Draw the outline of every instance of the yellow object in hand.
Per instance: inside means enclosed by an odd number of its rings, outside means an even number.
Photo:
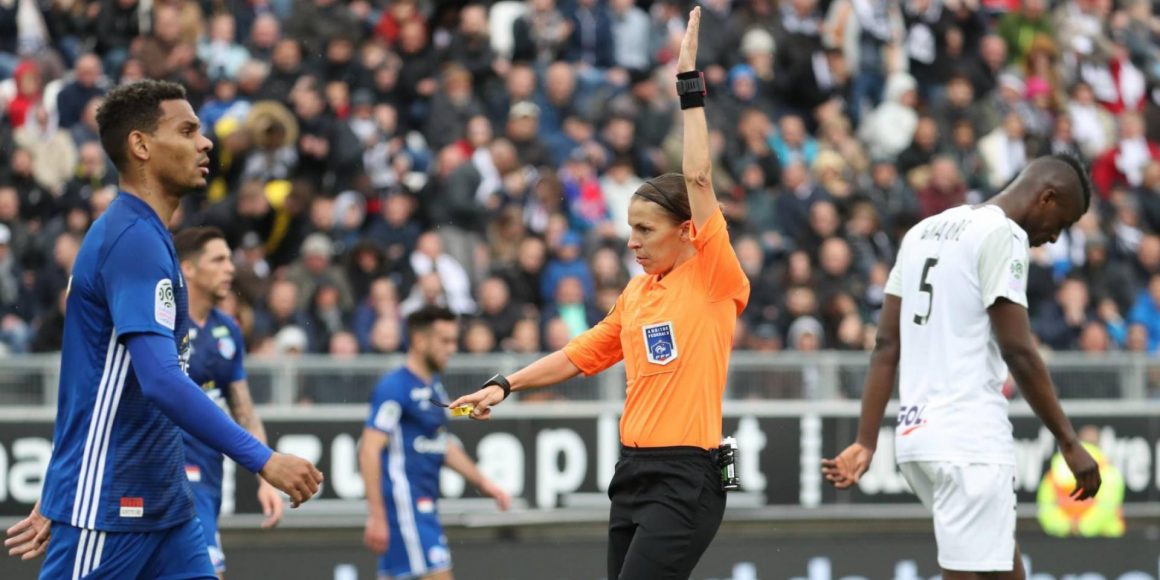
[[[467,404],[457,407],[451,408],[451,416],[468,416],[472,413],[474,409],[474,405]]]

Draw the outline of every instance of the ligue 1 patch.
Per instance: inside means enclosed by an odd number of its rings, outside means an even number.
[[[232,338],[228,337],[224,338],[220,338],[217,342],[219,352],[224,359],[229,360],[233,359],[237,351],[236,343]]]
[[[172,331],[176,328],[177,309],[176,299],[171,280],[167,278],[159,281],[156,286],[155,291],[155,321]]]
[[[193,482],[200,482],[202,478],[201,471],[199,467],[195,465],[186,465],[185,470],[188,481]]]
[[[646,356],[648,361],[654,364],[666,365],[678,358],[678,350],[675,341],[672,321],[643,326]]]
[[[137,497],[122,497],[120,500],[120,517],[125,518],[139,518],[143,517],[144,511],[144,503],[143,498]]]
[[[222,338],[230,336],[230,332],[228,327],[224,326],[216,326],[211,330],[213,338]]]

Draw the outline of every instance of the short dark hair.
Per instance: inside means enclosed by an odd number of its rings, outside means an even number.
[[[406,319],[407,332],[409,337],[413,337],[416,333],[429,330],[438,321],[442,321],[457,322],[457,317],[452,311],[445,307],[434,305],[429,305],[423,307],[409,315]]]
[[[1076,173],[1077,180],[1079,181],[1083,204],[1083,210],[1086,214],[1090,206],[1093,186],[1087,171],[1083,164],[1078,157],[1070,153],[1062,152],[1051,155],[1051,158],[1066,164]]]
[[[97,121],[101,143],[106,153],[119,171],[126,171],[128,158],[127,143],[128,136],[135,130],[150,134],[156,131],[162,115],[160,104],[165,101],[186,99],[186,91],[181,85],[164,81],[144,80],[127,85],[120,86],[110,91],[97,112]]]
[[[196,258],[205,248],[209,242],[217,239],[226,240],[224,232],[219,228],[211,226],[185,228],[174,236],[174,245],[179,261],[183,261]]]
[[[679,224],[692,219],[688,192],[684,176],[678,173],[667,173],[647,180],[634,192],[634,197],[655,203],[665,210],[675,222]]]

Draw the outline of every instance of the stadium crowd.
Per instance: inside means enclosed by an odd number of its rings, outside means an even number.
[[[676,53],[690,1],[548,0],[481,2],[414,0],[0,0],[0,351],[11,354],[59,350],[69,270],[86,229],[116,194],[116,176],[99,143],[94,114],[109,86],[145,78],[175,80],[185,85],[213,147],[210,188],[187,198],[171,226],[210,225],[222,228],[235,252],[237,293],[223,306],[239,320],[255,355],[295,352],[349,354],[401,351],[403,317],[427,303],[441,303],[464,317],[463,349],[528,353],[559,348],[603,317],[637,267],[625,247],[627,201],[644,178],[679,169],[681,127],[673,80]],[[1033,328],[1045,349],[1157,352],[1160,334],[1160,23],[1149,0],[705,0],[699,65],[711,87],[708,103],[716,186],[753,293],[735,339],[739,350],[868,349],[899,236],[918,220],[958,204],[985,201],[1037,155],[1070,150],[1090,165],[1099,196],[1089,213],[1054,244],[1034,250],[1027,284]]]

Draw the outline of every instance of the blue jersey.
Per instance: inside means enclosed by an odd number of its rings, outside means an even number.
[[[244,344],[241,331],[229,315],[215,308],[211,310],[203,327],[191,321],[189,327],[190,342],[189,365],[188,373],[191,379],[202,388],[206,395],[228,413],[231,393],[229,384],[246,379],[243,362]],[[186,475],[191,482],[199,482],[221,493],[223,455],[183,430]]]
[[[388,443],[382,454],[382,482],[384,499],[387,503],[389,524],[397,525],[398,518],[413,518],[412,509],[424,513],[434,513],[439,493],[439,476],[448,443],[446,427],[448,419],[447,410],[432,403],[433,398],[445,404],[449,401],[438,376],[429,385],[405,366],[384,376],[375,387],[367,426],[388,434]]]
[[[188,351],[187,296],[171,236],[153,209],[135,196],[121,192],[87,233],[76,257],[68,293],[61,358],[61,371],[52,458],[46,476],[40,509],[46,517],[78,528],[117,532],[147,532],[170,528],[194,518],[194,506],[183,468],[184,455],[180,429],[144,396],[125,343],[128,334],[151,333],[174,339],[184,367]]]

